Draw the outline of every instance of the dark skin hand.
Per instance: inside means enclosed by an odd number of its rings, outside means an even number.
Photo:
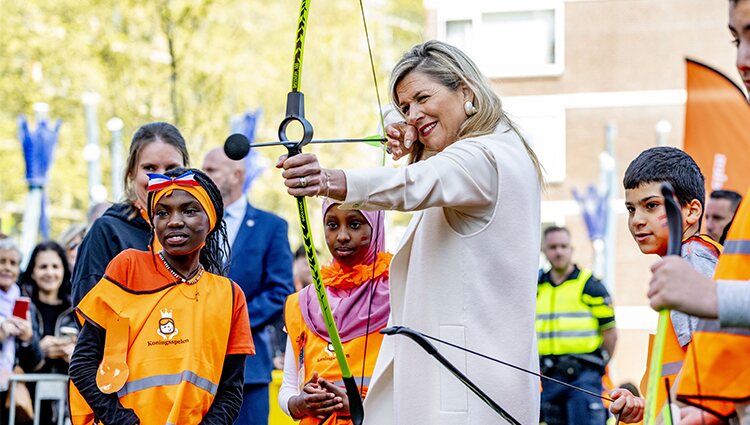
[[[336,411],[344,415],[349,415],[349,401],[345,389],[341,388],[338,386],[324,379],[319,379],[319,385],[325,390],[331,393],[335,394],[337,399],[341,399],[342,403],[340,408],[336,409]]]
[[[289,399],[288,406],[291,414],[293,418],[297,419],[308,416],[322,420],[326,418],[336,411],[341,411],[345,406],[348,413],[348,400],[344,391],[342,398],[340,394],[330,390],[331,386],[336,387],[325,380],[319,378],[317,372],[314,372],[312,377],[304,386],[300,394]]]

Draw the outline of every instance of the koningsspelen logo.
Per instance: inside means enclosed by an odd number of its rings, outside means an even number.
[[[164,310],[160,310],[161,318],[159,321],[159,327],[156,333],[160,336],[165,340],[172,340],[179,332],[176,326],[172,316],[173,310],[168,310],[165,308]]]

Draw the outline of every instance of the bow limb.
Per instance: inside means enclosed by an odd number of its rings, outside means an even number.
[[[461,382],[504,419],[510,423],[516,425],[521,424],[514,418],[459,370],[454,365],[438,352],[438,350],[421,334],[409,328],[400,326],[396,326],[381,330],[381,333],[388,335],[404,335],[416,342],[421,347],[454,375]]]
[[[404,326],[395,326],[381,330],[380,332],[387,335],[394,335],[399,334],[409,336],[431,355],[438,354],[435,348],[427,340],[431,340],[482,358],[543,379],[591,396],[612,402],[616,400],[585,389],[519,366],[458,345],[452,343],[414,330]],[[468,386],[469,384],[461,378],[463,375],[460,376],[461,381]],[[490,404],[487,400],[490,397],[484,398],[480,395],[484,401]],[[619,423],[619,415],[616,416],[616,424]],[[447,367],[452,370],[450,366],[441,361]]]
[[[659,414],[662,413],[664,425],[672,425],[673,421],[670,398],[666,400],[666,412],[659,412],[661,408],[657,404],[657,397],[659,384],[662,380],[662,367],[665,341],[669,324],[670,310],[664,309],[659,312],[657,330],[652,348],[649,369],[645,415],[645,425],[654,425]],[[667,255],[680,255],[682,236],[682,217],[679,205],[675,200],[673,187],[669,184],[664,182],[661,189],[665,204],[669,237]]]
[[[349,367],[346,356],[328,300],[327,294],[321,278],[319,265],[313,241],[305,197],[296,197],[299,218],[306,254],[312,277],[314,286],[324,320],[342,375],[349,401],[350,416],[354,425],[361,425],[364,417],[362,400]],[[300,89],[306,27],[310,0],[302,0],[295,44],[291,91],[287,95],[286,116],[281,122],[278,133],[280,141],[287,148],[289,157],[300,154],[303,146],[312,141],[313,131],[312,124],[304,118],[304,96]],[[299,122],[303,128],[303,136],[301,141],[297,142],[289,141],[286,135],[286,127],[293,122]]]
[[[662,365],[665,341],[669,320],[670,310],[664,309],[659,312],[657,329],[651,353],[646,399],[645,425],[655,425],[658,416],[660,407],[657,404],[657,396],[659,384],[662,380]],[[672,425],[671,410],[671,400],[666,400],[666,405],[669,410],[668,414],[664,415],[664,421],[665,425]]]

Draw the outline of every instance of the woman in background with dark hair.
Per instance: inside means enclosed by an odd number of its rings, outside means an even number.
[[[41,336],[39,345],[44,356],[44,365],[36,373],[57,373],[67,375],[69,362],[75,345],[77,331],[70,299],[70,273],[65,250],[56,242],[51,241],[38,244],[32,252],[27,268],[21,275],[19,281],[23,292],[30,297],[36,309],[31,311],[35,313]],[[43,401],[37,414],[44,425],[57,423],[57,409],[53,401]],[[36,389],[30,386],[32,393]]]
[[[72,314],[73,310],[70,299],[70,271],[64,249],[54,241],[39,243],[33,250],[26,270],[21,275],[19,282],[23,290],[31,299],[36,309],[42,337],[40,341],[40,346],[45,357],[45,364],[39,372],[44,373],[56,373],[67,374],[69,361],[75,342],[75,335],[70,331],[75,329],[75,320]]]
[[[73,305],[77,305],[86,293],[101,279],[108,264],[119,253],[129,248],[147,251],[151,229],[146,213],[148,173],[163,173],[174,168],[189,166],[189,156],[184,138],[176,127],[163,121],[142,125],[134,134],[131,142],[125,176],[125,199],[109,208],[99,219],[95,220],[79,248],[77,261],[72,280],[72,297]]]

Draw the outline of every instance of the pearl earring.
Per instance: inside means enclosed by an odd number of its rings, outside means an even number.
[[[464,104],[464,109],[465,113],[467,116],[471,116],[477,113],[477,109],[470,100],[467,100]]]

